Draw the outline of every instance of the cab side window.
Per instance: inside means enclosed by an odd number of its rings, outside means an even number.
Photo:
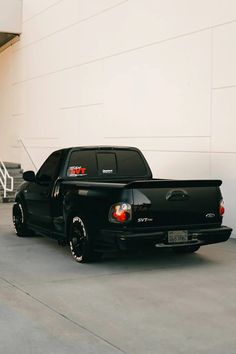
[[[48,182],[48,183],[52,182],[57,178],[59,171],[60,162],[61,158],[61,151],[56,151],[50,155],[41,167],[39,171],[38,172],[36,177],[39,182]]]

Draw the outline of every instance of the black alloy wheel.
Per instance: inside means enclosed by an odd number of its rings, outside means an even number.
[[[92,247],[91,241],[88,234],[87,229],[83,221],[79,216],[75,216],[72,220],[70,227],[69,240],[70,249],[73,257],[77,262],[81,263],[85,263],[95,261],[101,258],[102,254],[103,253],[97,252],[95,252]]]
[[[25,237],[33,235],[33,232],[27,228],[26,218],[23,206],[21,202],[15,202],[15,203],[13,206],[13,222],[17,236],[21,237]]]

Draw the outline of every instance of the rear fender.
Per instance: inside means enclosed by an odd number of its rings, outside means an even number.
[[[70,191],[65,195],[63,203],[63,212],[65,223],[65,232],[67,236],[68,234],[69,226],[74,216],[79,216],[85,220],[88,228],[91,233],[92,231],[94,235],[98,235],[101,229],[111,225],[108,219],[110,209],[113,204],[120,202],[126,202],[132,204],[133,202],[133,193],[132,189],[109,189],[95,188],[97,189],[80,190],[76,190]]]

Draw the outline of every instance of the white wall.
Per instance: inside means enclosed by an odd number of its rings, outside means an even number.
[[[5,159],[20,160],[25,168],[32,168],[32,164],[18,140],[22,140],[37,166],[53,150],[62,146],[100,144],[135,145],[143,150],[156,176],[171,178],[222,178],[227,211],[225,223],[236,227],[234,212],[236,208],[235,188],[236,176],[236,142],[234,138],[236,107],[236,0],[74,0],[24,0],[24,20],[21,41],[0,55],[0,155]]]
[[[22,25],[22,0],[0,0],[0,32],[13,33],[17,34],[21,33]]]

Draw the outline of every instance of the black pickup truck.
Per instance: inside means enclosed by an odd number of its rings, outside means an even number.
[[[137,148],[129,147],[117,147],[97,146],[95,147],[77,147],[61,149],[52,153],[44,163],[36,175],[33,171],[26,171],[23,176],[25,181],[17,192],[13,212],[13,220],[17,235],[21,237],[36,233],[54,238],[61,244],[69,243],[72,254],[77,262],[87,262],[98,259],[105,252],[148,246],[155,247],[169,247],[178,252],[196,252],[200,246],[226,241],[230,236],[232,229],[221,225],[224,212],[224,207],[220,188],[221,180],[176,180],[154,179],[149,166],[143,155]]]

